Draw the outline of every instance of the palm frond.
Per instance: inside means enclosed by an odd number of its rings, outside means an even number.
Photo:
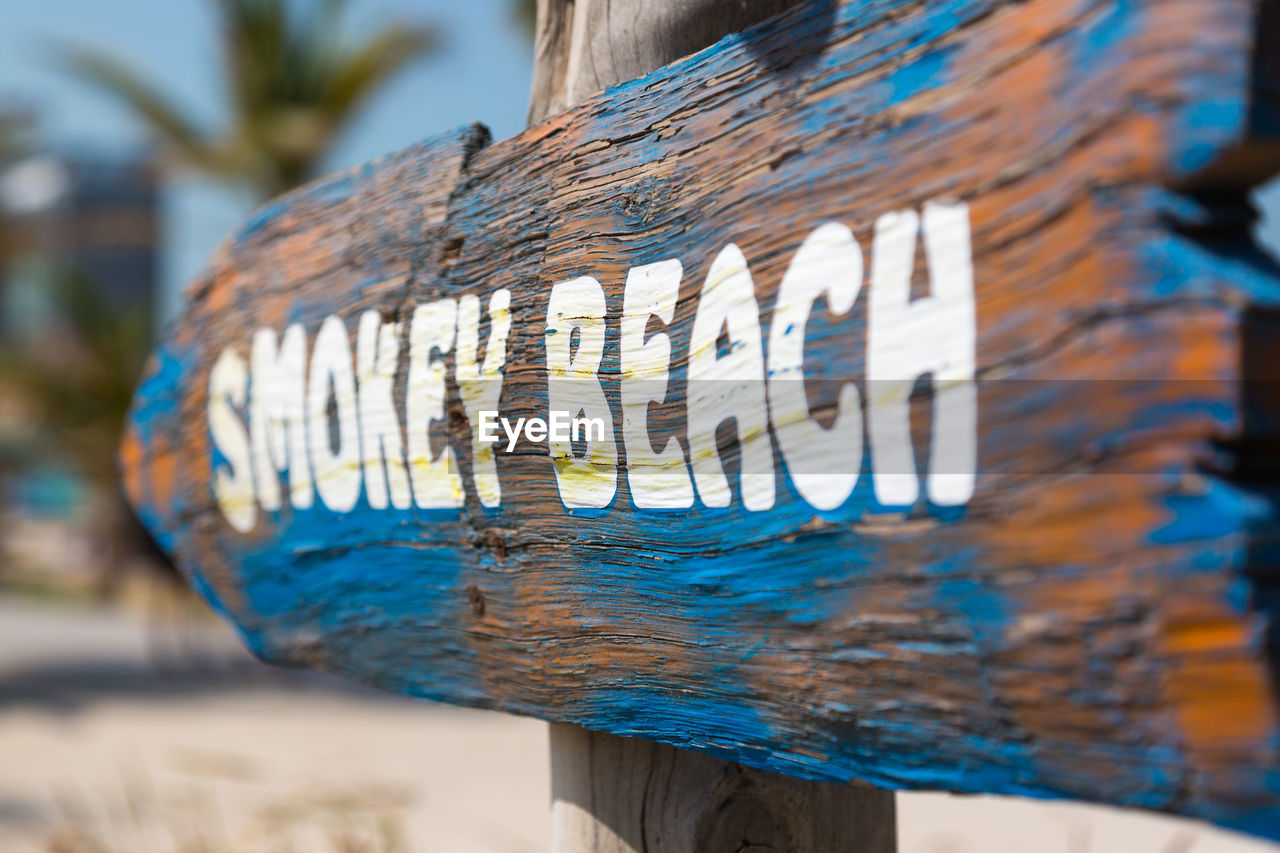
[[[65,52],[64,64],[78,76],[124,100],[151,126],[157,136],[190,166],[216,176],[231,177],[255,189],[265,199],[313,177],[343,127],[380,86],[439,43],[439,34],[432,28],[398,22],[351,46],[343,28],[349,0],[320,0],[305,6],[285,0],[213,0],[220,16],[231,124],[215,137],[203,137],[189,120],[128,66],[101,54],[78,50]]]
[[[272,91],[278,88],[281,66],[288,63],[289,20],[287,6],[279,0],[218,0],[221,11],[224,48],[224,61],[236,113],[242,122],[268,108]]]
[[[215,168],[217,158],[213,148],[185,115],[128,65],[105,53],[85,48],[66,46],[56,50],[58,61],[69,72],[83,81],[105,91],[125,103],[143,120],[163,144],[173,149],[181,157],[194,165],[206,168]]]
[[[531,40],[535,37],[537,16],[537,0],[512,0],[511,19],[516,26]]]
[[[378,88],[413,62],[435,48],[439,42],[439,34],[433,28],[403,24],[387,26],[373,35],[360,45],[348,52],[335,70],[330,92],[323,106],[327,114],[335,121],[343,121],[359,109]]]

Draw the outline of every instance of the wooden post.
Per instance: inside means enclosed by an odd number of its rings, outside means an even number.
[[[796,4],[798,0],[538,0],[535,63],[528,121],[531,126],[614,84],[632,79],[713,44],[727,34],[741,31]]]
[[[661,744],[563,725],[551,725],[553,853],[729,853],[755,849],[786,853],[892,853],[897,849],[894,793],[871,786],[849,787],[807,781],[761,771]],[[792,0],[539,0],[534,74],[528,120],[531,126],[613,84],[643,75],[796,4]]]
[[[757,850],[775,853],[891,853],[896,850],[894,793],[868,785],[848,787],[808,781],[761,771],[661,744],[589,731],[575,726],[551,726],[553,853],[732,853]]]

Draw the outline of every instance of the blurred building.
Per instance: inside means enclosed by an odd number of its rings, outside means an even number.
[[[49,304],[47,289],[40,287],[41,272],[53,265],[83,278],[103,301],[122,310],[151,312],[157,298],[159,245],[159,184],[157,172],[149,157],[108,157],[87,152],[67,153],[41,152],[14,159],[0,167],[0,207],[9,236],[3,275],[3,333],[23,337],[50,331],[45,325],[58,319]]]
[[[127,394],[151,336],[159,287],[160,181],[153,159],[144,154],[122,155],[86,150],[49,150],[31,142],[22,114],[0,109],[0,343],[0,538],[4,547],[0,575],[41,576],[78,573],[91,584],[110,568],[93,563],[116,560],[109,542],[121,515],[115,487],[114,448]]]

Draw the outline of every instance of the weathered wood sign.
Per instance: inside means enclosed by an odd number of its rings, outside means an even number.
[[[1280,729],[1275,688],[1276,392],[1280,274],[1249,242],[1246,192],[1279,166],[1274,4],[1257,0],[864,0],[807,5],[494,144],[474,126],[308,187],[262,209],[213,262],[143,379],[122,452],[127,492],[149,527],[264,659],[333,670],[395,691],[646,737],[804,778],[1095,800],[1180,813],[1280,839]]]

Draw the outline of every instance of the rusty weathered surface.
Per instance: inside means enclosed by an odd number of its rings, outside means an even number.
[[[1271,838],[1280,837],[1280,743],[1272,664],[1276,593],[1275,423],[1265,381],[1276,378],[1277,269],[1250,245],[1244,190],[1272,172],[1275,82],[1257,46],[1271,43],[1272,6],[1251,0],[872,1],[808,5],[489,146],[482,129],[465,129],[352,173],[319,182],[264,209],[210,266],[143,380],[122,453],[128,494],[150,528],[263,658],[334,670],[388,689],[664,741],[765,769],[813,779],[1087,799],[1193,815]],[[672,396],[688,385],[690,340],[712,261],[731,240],[750,266],[763,349],[770,350],[779,286],[804,239],[826,222],[850,228],[870,271],[855,305],[841,317],[819,302],[805,332],[804,365],[819,390],[862,379],[879,242],[896,212],[966,209],[976,317],[977,478],[970,498],[887,502],[874,486],[875,448],[865,450],[854,494],[834,509],[811,506],[771,437],[776,501],[750,504],[731,461],[727,507],[701,482],[686,509],[638,509],[621,436],[620,321],[628,269],[678,257],[684,270],[671,323],[648,320],[646,336],[670,335]],[[324,320],[339,317],[354,353],[366,310],[403,327],[393,386],[402,446],[429,428],[431,456],[453,449],[462,507],[397,506],[391,469],[319,463],[326,442],[310,446],[313,483],[276,480],[285,508],[263,508],[265,479],[236,469],[235,431],[250,440],[254,332],[301,324],[312,359]],[[547,446],[523,441],[512,454],[478,449],[458,370],[495,349],[491,332],[509,320],[499,408],[506,417],[547,415],[551,287],[587,274],[600,282],[607,311],[598,382],[608,399],[620,472],[605,507],[570,509]],[[481,319],[443,353],[448,411],[434,427],[407,414],[415,311],[444,301]],[[700,461],[684,406],[654,406],[650,450],[674,435],[682,464]],[[925,470],[935,399],[913,397],[914,460]],[[322,385],[324,413],[307,434],[340,431],[342,406]],[[921,297],[946,273],[919,259],[913,285]],[[214,400],[208,392],[215,362],[224,364]],[[212,483],[233,481],[220,506]],[[584,352],[581,329],[564,352]]]

